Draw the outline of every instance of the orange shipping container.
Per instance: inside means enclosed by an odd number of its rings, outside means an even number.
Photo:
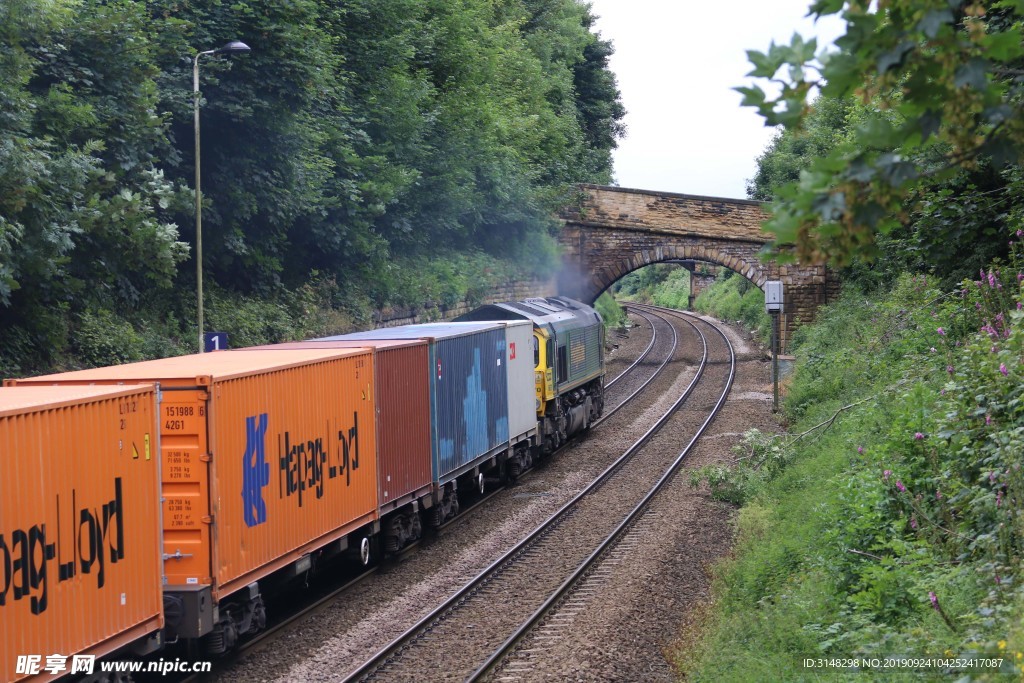
[[[177,587],[212,585],[214,597],[222,598],[377,519],[376,459],[372,353],[366,350],[271,350],[246,353],[208,353],[18,380],[16,384],[78,384],[156,381],[162,389],[161,429],[163,470],[165,572],[171,593]]]
[[[75,654],[105,655],[138,640],[158,635],[163,625],[160,541],[159,471],[156,394],[152,386],[113,387],[33,387],[0,389],[0,680],[20,680],[26,673],[16,673],[19,656],[37,656],[33,663],[45,668],[48,656],[56,654],[67,659],[52,662],[67,674]]]
[[[378,493],[381,516],[432,493],[431,425],[430,420],[429,349],[426,340],[367,340],[362,342],[346,341],[301,341],[238,349],[242,351],[273,349],[337,349],[369,347],[374,353],[376,400],[378,474],[379,480]]]

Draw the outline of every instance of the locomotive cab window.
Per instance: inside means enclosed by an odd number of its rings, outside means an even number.
[[[557,373],[559,382],[566,380],[568,377],[568,350],[567,346],[558,346],[557,365]]]
[[[534,364],[535,368],[539,369],[540,363],[539,345],[537,337],[533,335],[532,340],[534,360]]]

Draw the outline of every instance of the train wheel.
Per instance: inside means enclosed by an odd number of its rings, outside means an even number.
[[[486,485],[484,475],[482,472],[478,474],[478,490],[481,495],[484,493]]]
[[[364,567],[369,565],[372,558],[371,545],[370,539],[367,537],[363,537],[360,543],[359,558],[361,563]]]

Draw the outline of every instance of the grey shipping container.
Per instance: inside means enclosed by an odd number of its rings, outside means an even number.
[[[534,353],[536,343],[531,322],[526,320],[501,322],[505,327],[508,369],[509,434],[513,444],[537,433],[537,419],[538,400],[536,388]]]
[[[437,323],[396,327],[322,338],[314,341],[359,340],[427,339],[430,351],[431,417],[434,480],[443,485],[507,447],[509,440],[508,379],[507,373],[505,327],[498,323]]]

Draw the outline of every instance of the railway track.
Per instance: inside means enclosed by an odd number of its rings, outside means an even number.
[[[606,411],[591,427],[595,428],[605,422],[634,399],[637,395],[659,376],[675,354],[678,347],[678,335],[673,325],[667,325],[671,345],[662,362],[654,368],[650,375],[645,379],[631,392]],[[642,362],[646,360],[661,338],[658,333],[655,318],[662,323],[668,322],[658,314],[653,318],[645,313],[638,311],[640,315],[646,319],[651,326],[652,332],[652,338],[647,348],[628,368],[606,385],[607,389],[632,372],[639,372]]]
[[[647,321],[651,328],[652,332],[650,341],[646,348],[638,356],[633,362],[618,375],[605,383],[605,389],[608,390],[626,376],[648,357],[654,348],[658,338],[657,329],[654,323],[654,319],[641,311],[636,312]]]
[[[416,543],[386,562],[372,567],[342,585],[315,592],[313,596],[301,600],[301,606],[280,621],[272,624],[261,634],[244,642],[229,655],[218,660],[216,671],[211,675],[198,675],[183,679],[189,683],[215,678],[219,673],[241,663],[254,654],[273,647],[275,642],[281,635],[308,620],[346,594],[351,593],[373,576],[399,563],[419,550],[421,543]],[[613,399],[614,407],[606,413],[602,421],[634,400],[643,388],[647,387],[663,370],[676,351],[678,343],[674,330],[663,317],[641,313],[651,327],[651,339],[647,346],[631,365],[613,379],[607,386],[622,382],[617,392],[611,393],[628,394],[619,400]],[[501,493],[503,489],[498,488],[489,492],[439,529],[442,533],[450,527],[465,522],[476,507],[485,505],[491,498]],[[563,448],[568,448],[577,444],[579,440],[573,440]],[[653,354],[654,358],[648,365],[643,365]],[[598,422],[591,428],[597,430]]]
[[[703,352],[697,374],[662,418],[583,491],[567,503],[547,521],[442,604],[347,677],[345,681],[462,680],[474,680],[488,674],[514,646],[576,582],[630,526],[661,487],[670,480],[686,453],[666,459],[662,450],[644,448],[675,415],[711,367],[713,390],[698,390],[696,411],[707,413],[697,429],[690,424],[691,446],[710,422],[727,395],[736,364],[729,341],[721,334],[728,357],[709,362],[709,344],[700,327],[708,324],[685,321],[699,337]],[[717,398],[708,412],[706,403],[713,393]]]
[[[546,601],[475,670],[465,679],[467,683],[488,680],[514,681],[535,679],[537,673],[545,670],[545,654],[554,650],[558,640],[564,640],[570,631],[576,628],[588,604],[600,596],[602,586],[613,573],[613,566],[625,562],[640,541],[642,520],[659,493],[672,482],[692,448],[717,414],[727,398],[735,376],[735,354],[726,335],[705,321],[700,321],[717,332],[728,351],[729,368],[723,388],[716,404],[659,480],[613,531],[575,571],[548,597]],[[647,309],[667,312],[671,315],[680,315],[665,309]]]

